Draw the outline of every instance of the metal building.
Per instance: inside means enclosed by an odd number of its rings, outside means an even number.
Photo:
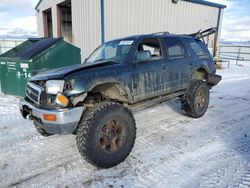
[[[39,36],[44,37],[59,37],[63,36],[65,40],[81,48],[82,52],[82,59],[87,57],[97,46],[106,41],[113,39],[131,35],[152,33],[162,31],[167,31],[178,34],[193,33],[201,29],[206,29],[212,27],[219,27],[219,35],[209,38],[209,48],[216,48],[219,38],[223,14],[223,10],[226,6],[201,0],[40,0],[36,6]]]

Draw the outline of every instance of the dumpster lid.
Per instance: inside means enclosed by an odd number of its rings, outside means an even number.
[[[34,44],[30,46],[27,48],[25,48],[16,54],[16,58],[18,58],[28,60],[42,52],[48,48],[52,46],[58,42],[59,41],[63,39],[61,38],[36,38],[38,39],[33,38],[28,40],[34,41]]]

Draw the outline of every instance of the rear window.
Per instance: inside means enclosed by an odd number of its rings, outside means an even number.
[[[165,40],[167,53],[169,59],[173,59],[184,58],[187,54],[187,53],[184,47],[179,39],[173,38],[168,38]]]
[[[194,52],[196,55],[206,55],[208,54],[208,50],[206,48],[202,43],[201,41],[189,41],[189,44],[191,48]]]

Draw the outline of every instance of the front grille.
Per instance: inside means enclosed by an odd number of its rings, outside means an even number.
[[[40,97],[43,90],[43,88],[41,88],[41,87],[34,84],[30,82],[28,82],[27,85],[26,89],[26,93],[27,97],[33,101],[34,102],[38,104],[40,104]]]

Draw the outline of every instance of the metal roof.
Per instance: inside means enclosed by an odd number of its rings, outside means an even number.
[[[186,0],[186,1],[198,4],[210,6],[220,8],[226,8],[226,5],[220,4],[215,3],[203,0]],[[39,1],[35,7],[36,11],[37,10],[42,1],[43,0],[39,0]]]
[[[43,0],[39,0],[39,1],[35,7],[35,10],[37,10],[42,1]]]
[[[63,39],[61,38],[40,38],[36,39],[28,39],[33,42],[33,44],[28,46],[29,47],[25,48],[18,53],[17,53],[16,57],[22,59],[26,59],[28,60],[32,58],[42,52],[46,49],[52,46],[58,42],[59,41]]]
[[[185,0],[187,1],[198,4],[210,6],[220,8],[226,8],[226,5],[214,3],[212,2],[201,0]]]

